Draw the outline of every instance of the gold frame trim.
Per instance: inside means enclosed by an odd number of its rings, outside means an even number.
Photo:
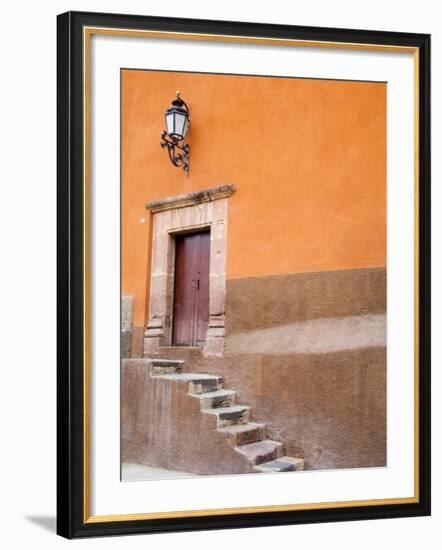
[[[85,26],[83,30],[84,134],[83,138],[84,172],[83,188],[84,194],[84,272],[83,276],[84,292],[84,406],[83,414],[84,422],[84,524],[123,521],[200,517],[215,515],[222,515],[343,508],[359,506],[410,504],[419,502],[419,260],[419,73],[419,49],[414,47],[357,43],[287,39],[196,33],[140,30]],[[413,53],[414,63],[414,334],[414,493],[413,497],[295,504],[178,511],[112,515],[92,516],[90,510],[90,330],[90,142],[90,39],[93,34],[100,35],[125,36],[151,38],[244,43],[279,46],[331,48],[351,50],[379,51],[398,53]]]

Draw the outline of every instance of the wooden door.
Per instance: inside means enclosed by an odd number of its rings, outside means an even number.
[[[176,236],[175,273],[174,298],[173,327],[173,346],[201,346],[205,340],[209,319],[209,272],[210,250],[210,232],[203,232]]]

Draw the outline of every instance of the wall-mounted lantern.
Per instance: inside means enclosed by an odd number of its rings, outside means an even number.
[[[167,148],[170,160],[175,167],[182,167],[186,173],[187,177],[189,170],[189,159],[190,149],[189,145],[184,143],[186,137],[189,129],[190,123],[189,109],[186,103],[180,97],[180,92],[176,91],[176,98],[172,101],[171,106],[165,111],[166,130],[162,131],[160,144],[162,148]]]

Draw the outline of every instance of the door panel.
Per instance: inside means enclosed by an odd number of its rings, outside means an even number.
[[[197,314],[195,320],[196,326],[195,335],[196,345],[202,345],[205,340],[209,322],[209,275],[210,253],[210,233],[206,232],[199,235],[199,240],[196,279],[197,292],[196,297],[196,306]]]
[[[173,345],[195,346],[200,345],[204,342],[208,326],[209,316],[209,273],[210,251],[210,232],[206,232],[176,236],[175,270],[174,306],[173,327]]]

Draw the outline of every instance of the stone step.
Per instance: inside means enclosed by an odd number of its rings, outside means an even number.
[[[221,376],[195,373],[183,373],[181,374],[168,374],[156,376],[159,378],[167,380],[171,380],[182,383],[189,383],[189,393],[194,394],[208,393],[222,389],[222,384],[223,380]]]
[[[195,397],[200,399],[201,405],[201,410],[206,409],[223,407],[224,408],[233,405],[235,400],[236,392],[232,390],[221,389],[221,390],[197,394],[191,394]]]
[[[292,471],[297,471],[304,470],[304,459],[291,457],[287,456],[283,456],[274,460],[257,465],[254,468],[254,472],[267,473],[285,472]]]
[[[240,446],[236,448],[236,451],[246,456],[252,464],[257,465],[276,459],[282,455],[282,443],[267,439],[260,441]]]
[[[150,372],[151,376],[158,376],[168,374],[179,374],[184,372],[184,366],[185,362],[181,360],[152,359],[150,361],[151,370]]]
[[[223,407],[207,409],[201,411],[206,414],[211,414],[217,416],[217,427],[220,428],[236,424],[246,424],[249,419],[250,411],[249,407],[238,405],[234,405],[229,407]]]
[[[239,446],[263,440],[265,436],[265,425],[261,424],[252,423],[248,423],[228,426],[220,429],[219,431],[223,432],[229,439],[233,446]]]

